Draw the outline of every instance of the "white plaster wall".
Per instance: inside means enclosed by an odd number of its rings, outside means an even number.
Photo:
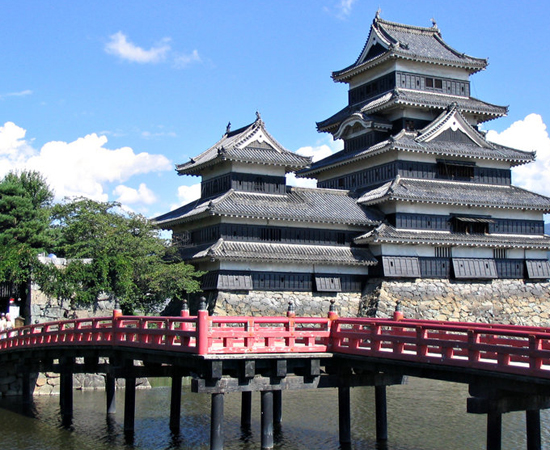
[[[493,258],[493,250],[490,248],[480,248],[474,247],[476,248],[464,247],[452,247],[452,257],[465,258]]]
[[[394,255],[395,256],[403,256],[426,257],[434,257],[434,248],[430,246],[420,245],[415,246],[411,245],[382,244],[381,246],[383,254],[386,256]]]
[[[542,220],[542,213],[535,211],[528,211],[514,210],[499,208],[488,208],[461,206],[428,204],[407,202],[393,202],[392,206],[384,204],[384,208],[392,212],[446,215],[453,213],[455,214],[474,215],[489,215],[494,218],[530,220]]]
[[[220,270],[235,270],[244,271],[267,272],[285,272],[298,274],[299,273],[322,273],[351,274],[364,275],[368,274],[368,266],[343,266],[333,265],[305,264],[270,262],[240,262],[220,261]]]
[[[285,176],[285,168],[281,166],[277,166],[254,164],[250,164],[238,162],[231,162],[231,171],[236,172],[244,173],[261,175],[278,176]]]
[[[542,250],[529,250],[529,249],[525,251],[525,257],[528,259],[546,259],[548,255],[546,251]]]

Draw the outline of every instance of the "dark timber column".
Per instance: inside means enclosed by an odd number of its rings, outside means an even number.
[[[134,431],[135,415],[135,404],[136,382],[136,377],[129,376],[125,378],[125,394],[124,417],[124,430],[126,433],[130,433]]]
[[[526,422],[527,444],[527,450],[542,450],[541,439],[541,429],[540,414],[540,410],[526,410]]]
[[[211,399],[211,419],[210,442],[210,450],[223,450],[224,436],[223,422],[224,410],[224,393],[213,393]]]
[[[282,423],[282,391],[280,390],[275,390],[277,391],[273,391],[273,407],[274,423],[278,425]]]
[[[387,426],[387,407],[386,390],[386,386],[375,386],[375,398],[376,420],[376,435],[377,441],[385,441],[388,439]]]
[[[60,379],[60,399],[61,413],[65,416],[71,416],[73,413],[73,370],[74,358],[70,357],[65,357],[60,359],[61,366]]]
[[[250,429],[251,425],[251,420],[252,398],[252,391],[243,391],[241,395],[241,427],[246,430]]]
[[[31,403],[32,399],[31,384],[30,379],[30,372],[25,366],[22,370],[22,400],[25,405],[27,405]]]
[[[107,414],[116,414],[116,380],[114,376],[107,374],[105,381],[106,397],[107,405],[106,403]]]
[[[261,394],[261,449],[272,449],[274,445],[273,422],[273,391],[262,391]]]
[[[351,423],[350,400],[350,386],[338,386],[338,399],[339,421],[339,438],[340,444],[347,447],[351,442]]]
[[[502,419],[502,414],[498,412],[489,411],[487,417],[487,450],[501,450]]]
[[[178,374],[174,374],[172,377],[171,398],[170,415],[170,427],[171,431],[179,431],[180,427],[181,409],[182,382],[182,375]]]

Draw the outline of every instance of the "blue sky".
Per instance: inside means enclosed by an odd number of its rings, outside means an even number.
[[[258,110],[271,134],[287,149],[317,156],[341,149],[341,142],[332,142],[327,134],[317,133],[315,124],[342,108],[347,102],[347,85],[333,83],[330,74],[354,62],[363,46],[376,11],[380,7],[382,19],[428,27],[434,17],[447,43],[472,56],[489,58],[489,69],[471,77],[473,95],[488,102],[511,106],[508,117],[485,123],[491,139],[519,148],[537,151],[538,161],[515,172],[514,183],[550,196],[550,142],[545,124],[550,120],[548,73],[550,69],[549,5],[544,1],[464,1],[459,4],[440,1],[298,0],[232,1],[58,1],[4,0],[0,20],[3,41],[0,70],[0,176],[11,170],[30,168],[44,172],[59,199],[66,195],[84,195],[100,200],[118,200],[131,210],[153,217],[189,201],[196,192],[197,177],[177,177],[173,167],[211,146],[221,137],[229,120],[235,129],[253,121]]]

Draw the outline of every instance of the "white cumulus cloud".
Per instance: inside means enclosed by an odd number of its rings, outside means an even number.
[[[493,130],[488,131],[487,135],[487,139],[493,142],[510,147],[526,151],[536,151],[536,158],[535,162],[520,166],[513,169],[513,184],[531,191],[550,196],[550,184],[548,181],[550,178],[550,138],[548,134],[547,127],[540,115],[532,113],[525,117],[525,119],[514,122],[510,127],[499,133]]]
[[[201,183],[197,183],[189,186],[183,185],[178,187],[177,195],[179,202],[178,204],[173,204],[171,207],[172,210],[189,203],[201,197]]]
[[[142,152],[137,154],[129,147],[114,149],[105,148],[107,137],[91,134],[72,142],[52,141],[47,143],[39,150],[34,149],[29,141],[25,139],[26,130],[8,121],[0,130],[0,178],[10,171],[35,170],[44,175],[58,200],[64,197],[83,196],[100,201],[110,200],[107,190],[109,183],[117,182],[122,184],[135,176],[155,172],[172,170],[172,165],[165,156]],[[115,189],[117,195],[125,202],[137,202],[138,197],[143,204],[150,204],[154,194],[143,184],[133,196],[129,188],[119,187]]]
[[[174,63],[177,68],[183,68],[194,62],[201,62],[202,60],[197,50],[195,49],[189,54],[181,54],[177,55],[174,59]]]
[[[312,157],[312,162],[315,162],[327,157],[334,153],[340,144],[330,138],[327,144],[320,143],[318,146],[305,146],[298,149],[296,153],[302,156]],[[293,173],[291,173],[286,175],[287,185],[300,187],[313,188],[317,186],[317,179],[299,178]]]
[[[120,31],[110,36],[109,42],[105,46],[105,51],[120,58],[125,60],[144,64],[149,63],[157,63],[163,61],[166,57],[171,48],[168,43],[171,39],[165,38],[157,45],[147,50],[130,42],[125,34]]]
[[[32,95],[32,90],[27,89],[27,90],[20,91],[16,92],[11,92],[4,94],[0,94],[0,99],[3,99],[9,97],[23,97],[27,96]]]
[[[140,204],[151,205],[157,201],[157,197],[152,190],[147,187],[145,183],[140,183],[139,188],[135,189],[124,185],[119,185],[114,189],[113,194],[117,196],[116,200],[122,204],[134,204],[138,203]]]
[[[337,8],[340,12],[340,17],[343,17],[342,18],[347,16],[351,13],[352,7],[356,0],[340,0],[339,5],[338,3]]]

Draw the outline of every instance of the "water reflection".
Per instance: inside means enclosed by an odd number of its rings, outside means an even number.
[[[138,390],[136,394],[136,412],[135,431],[128,436],[123,429],[124,394],[117,392],[117,414],[106,414],[106,398],[104,392],[74,392],[74,414],[67,418],[61,414],[58,397],[35,397],[30,404],[24,405],[13,399],[1,399],[0,404],[0,420],[4,425],[2,432],[2,447],[14,450],[86,449],[143,450],[205,450],[209,449],[210,396],[201,394],[193,394],[184,388],[182,396],[182,412],[179,432],[171,431],[169,426],[170,392],[169,387],[158,387],[151,390]],[[376,443],[375,436],[374,393],[373,388],[355,388],[351,390],[352,424],[352,444],[347,448],[357,450],[442,450],[460,450],[483,449],[485,445],[485,416],[466,414],[467,386],[412,378],[407,385],[389,387],[387,391],[389,440],[385,443]],[[283,423],[274,427],[275,450],[343,449],[338,442],[337,391],[332,389],[305,391],[285,391],[283,395]],[[241,395],[227,394],[224,408],[225,448],[229,450],[257,450],[260,446],[260,395],[252,394],[252,420],[249,427],[240,427]],[[503,450],[513,450],[526,447],[524,415],[520,412],[503,415]],[[548,427],[543,426],[550,421],[550,416],[545,411],[541,416],[543,427],[543,445],[550,441]]]

